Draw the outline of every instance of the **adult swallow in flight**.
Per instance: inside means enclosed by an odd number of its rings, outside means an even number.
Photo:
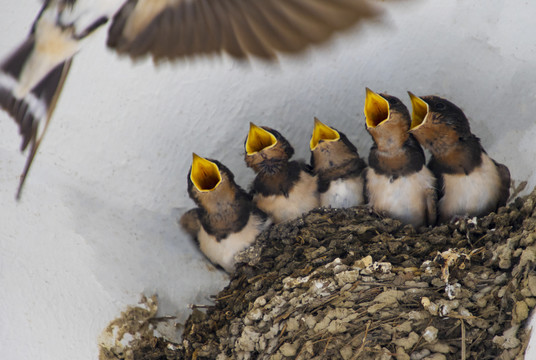
[[[113,17],[108,34],[107,45],[120,54],[127,54],[134,59],[151,55],[155,61],[221,53],[225,52],[234,58],[243,59],[253,56],[270,60],[275,59],[277,52],[296,53],[310,45],[325,41],[334,33],[348,28],[360,20],[377,16],[379,12],[364,0],[122,0],[45,0],[26,40],[10,55],[0,63],[0,106],[17,122],[22,139],[22,152],[30,145],[27,162],[22,174],[17,196],[20,197],[23,184],[54,110],[74,56],[82,46],[84,39]]]
[[[410,132],[414,135],[421,145],[430,151],[432,155],[428,165],[437,178],[438,184],[438,209],[439,221],[446,222],[461,216],[483,216],[505,205],[509,196],[510,178],[510,173],[507,167],[496,162],[488,156],[480,143],[480,139],[471,133],[470,126],[468,121],[462,110],[448,100],[435,96],[418,97],[409,92],[413,107],[411,128]]]
[[[105,0],[89,1],[62,0],[64,1],[46,1],[33,24],[30,33],[24,42],[0,64],[0,107],[9,113],[19,125],[19,131],[22,137],[21,152],[30,146],[27,162],[23,171],[17,193],[17,199],[20,198],[23,183],[45,132],[71,65],[72,58],[80,48],[83,40],[108,19],[117,10]]]
[[[435,179],[432,173],[425,165],[425,158],[423,150],[413,136],[408,133],[410,127],[411,119],[408,111],[404,104],[396,97],[385,94],[378,94],[367,88],[364,111],[366,119],[366,127],[375,142],[369,153],[369,166],[366,173],[366,196],[371,207],[379,212],[400,220],[406,224],[410,224],[417,228],[424,225],[433,225],[436,220],[436,206]]]
[[[318,177],[318,191],[320,195],[320,205],[325,207],[342,208],[350,207],[364,204],[364,171],[366,164],[364,160],[360,158],[357,149],[348,139],[345,134],[324,124],[315,117],[313,133],[310,141],[311,157],[311,164],[313,171]]]
[[[250,129],[245,144],[245,159],[247,166],[253,169],[257,175],[253,183],[251,191],[254,202],[258,208],[268,214],[275,223],[294,219],[320,205],[319,199],[317,179],[310,171],[305,164],[295,161],[289,161],[294,152],[294,150],[287,140],[276,130],[266,127],[259,127],[250,122]]]
[[[180,218],[180,224],[197,242],[202,252],[215,264],[219,265],[228,272],[232,272],[235,265],[234,255],[250,246],[255,240],[257,235],[269,226],[270,222],[267,216],[254,205],[250,196],[234,182],[234,176],[229,169],[216,160],[208,160],[193,153],[193,161],[188,177],[188,193],[198,207],[187,212]]]

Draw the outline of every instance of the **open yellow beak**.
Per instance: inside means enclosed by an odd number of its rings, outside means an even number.
[[[316,148],[321,140],[326,141],[339,141],[340,137],[339,133],[335,130],[324,124],[318,119],[315,116],[314,121],[314,127],[312,136],[310,142],[310,149],[313,150]]]
[[[423,100],[412,93],[408,91],[411,100],[412,106],[412,118],[410,130],[413,130],[423,124],[425,118],[429,110],[428,104]]]
[[[206,192],[213,191],[220,183],[222,179],[220,172],[216,164],[193,153],[193,158],[191,170],[190,178],[195,187],[201,192]]]
[[[366,88],[366,97],[364,111],[366,122],[367,127],[372,128],[376,127],[389,118],[389,104],[387,100],[380,95],[374,92],[368,88]]]
[[[273,134],[254,124],[250,122],[250,128],[246,142],[246,151],[247,155],[252,155],[262,150],[273,147],[277,142],[277,140]]]

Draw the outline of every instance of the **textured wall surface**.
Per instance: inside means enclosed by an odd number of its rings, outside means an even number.
[[[528,190],[536,185],[535,171],[536,53],[533,32],[536,3],[518,0],[477,0],[471,1],[409,0],[377,2],[386,11],[380,21],[363,24],[340,36],[325,46],[311,50],[298,57],[282,57],[276,66],[254,60],[246,65],[222,58],[188,60],[155,68],[149,60],[135,64],[106,50],[104,29],[77,55],[47,135],[36,158],[20,203],[13,200],[25,158],[18,150],[20,142],[16,125],[6,114],[0,112],[0,289],[0,352],[5,359],[94,359],[97,355],[96,335],[128,304],[136,304],[140,293],[159,293],[162,314],[186,316],[188,303],[203,303],[225,283],[226,275],[210,270],[201,256],[175,223],[176,216],[193,206],[186,193],[186,177],[193,152],[222,161],[235,173],[238,182],[246,188],[253,175],[243,162],[243,144],[250,121],[279,129],[295,147],[298,158],[308,158],[308,147],[314,116],[346,133],[365,157],[372,142],[364,129],[363,110],[365,87],[394,94],[410,106],[407,89],[418,95],[436,94],[448,98],[462,108],[471,121],[472,129],[492,157],[508,165],[515,181],[528,180]],[[0,57],[7,55],[24,37],[41,4],[35,0],[4,1],[0,15]]]

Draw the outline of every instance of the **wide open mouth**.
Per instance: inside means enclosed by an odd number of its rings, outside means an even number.
[[[191,170],[190,178],[195,187],[201,192],[206,192],[213,191],[220,183],[222,179],[220,172],[216,164],[193,153],[193,158]]]
[[[273,134],[262,128],[250,122],[250,128],[246,142],[245,146],[247,155],[252,155],[262,150],[270,148],[274,146],[277,142],[277,140]]]
[[[429,107],[427,103],[419,97],[416,96],[412,93],[408,91],[411,100],[412,106],[412,118],[410,130],[414,130],[423,124],[429,109]]]
[[[383,122],[387,120],[389,116],[389,104],[387,100],[380,95],[374,92],[368,88],[366,88],[366,97],[364,111],[366,119],[366,124],[368,128],[373,128],[379,125]]]
[[[324,124],[318,119],[315,116],[314,123],[314,127],[312,136],[310,142],[310,149],[313,150],[317,147],[320,141],[337,141],[341,138],[338,132],[328,126]]]

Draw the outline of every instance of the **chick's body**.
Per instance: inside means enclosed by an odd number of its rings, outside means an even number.
[[[235,263],[234,256],[252,244],[259,233],[269,226],[270,222],[266,215],[254,205],[250,196],[235,183],[233,174],[223,165],[217,161],[194,157],[194,161],[188,177],[188,191],[190,196],[199,207],[188,211],[181,219],[181,224],[197,241],[202,252],[214,263],[231,272],[234,268]]]
[[[431,152],[432,156],[428,165],[438,179],[438,207],[439,221],[446,222],[460,216],[483,216],[505,205],[509,196],[510,174],[507,167],[496,162],[488,156],[477,137],[471,133],[469,123],[462,110],[448,100],[435,96],[428,96],[420,97],[410,94],[413,105],[413,118],[411,132],[425,148]]]
[[[319,200],[317,180],[305,164],[295,161],[289,161],[294,151],[292,147],[284,137],[277,131],[267,127],[261,127],[251,124],[246,144],[246,150],[245,159],[247,166],[252,168],[257,174],[252,186],[251,192],[255,205],[270,216],[275,223],[294,219],[319,206]]]
[[[377,94],[367,89],[367,97],[365,109],[367,128],[374,141],[369,156],[369,167],[366,173],[366,193],[369,205],[377,211],[399,220],[406,224],[410,224],[417,228],[424,225],[433,225],[436,220],[436,210],[435,179],[432,173],[425,165],[425,158],[423,150],[415,139],[408,132],[411,120],[407,108],[395,97],[384,94]]]
[[[320,205],[325,207],[342,208],[350,207],[364,204],[364,180],[363,175],[367,164],[360,158],[356,148],[348,139],[345,134],[323,124],[317,119],[315,119],[315,126],[310,144],[311,152],[311,165],[318,179],[318,190],[320,197]]]

